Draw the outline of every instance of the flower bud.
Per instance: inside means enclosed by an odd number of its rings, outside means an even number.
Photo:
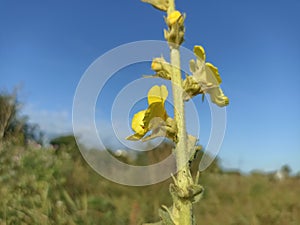
[[[183,24],[184,19],[182,15],[179,11],[176,11],[172,12],[172,13],[168,15],[167,20],[167,24],[170,26],[174,25],[176,22],[180,25],[184,25]]]

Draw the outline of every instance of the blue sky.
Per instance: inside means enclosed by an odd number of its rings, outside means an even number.
[[[223,79],[222,89],[230,99],[230,104],[227,108],[227,130],[220,154],[224,168],[239,168],[246,172],[256,168],[268,171],[278,168],[284,164],[289,164],[294,171],[300,171],[300,99],[300,26],[300,2],[295,0],[232,1],[189,1],[177,0],[178,9],[187,13],[186,23],[186,40],[183,46],[190,49],[198,43],[205,47],[208,60],[217,65]],[[25,103],[24,110],[31,118],[32,122],[38,122],[44,130],[50,133],[63,133],[71,130],[72,103],[76,87],[81,77],[92,62],[106,52],[122,44],[143,40],[163,40],[164,14],[137,0],[133,1],[31,1],[1,0],[0,5],[0,88],[10,90],[15,86],[22,86],[20,98]],[[116,74],[115,82],[110,82],[108,89],[115,93],[119,87],[139,78],[145,69],[144,73],[150,73],[149,64],[134,66]],[[205,119],[210,118],[207,103],[201,104],[199,99],[200,118],[203,125],[201,140],[206,143],[209,133],[209,123]],[[109,127],[110,112],[103,107],[98,118]],[[98,106],[110,104],[115,96],[111,94],[104,102],[100,102]]]

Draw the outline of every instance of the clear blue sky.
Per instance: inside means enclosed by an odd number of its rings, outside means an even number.
[[[227,108],[228,118],[227,132],[220,154],[224,166],[228,168],[240,168],[245,171],[256,168],[268,171],[278,168],[284,164],[289,164],[294,171],[300,171],[300,86],[300,2],[296,0],[260,0],[203,1],[199,0],[189,1],[177,0],[178,9],[187,13],[185,47],[192,49],[196,43],[205,46],[209,60],[218,66],[223,80],[222,88],[231,101]],[[10,90],[17,85],[22,85],[21,99],[25,104],[25,110],[33,122],[38,122],[44,130],[50,133],[71,131],[71,121],[72,101],[77,84],[87,67],[96,59],[110,49],[129,42],[143,40],[163,40],[164,14],[137,0],[127,1],[80,1],[76,0],[56,1],[31,1],[1,0],[0,5],[0,88]],[[135,74],[131,72],[118,81],[120,85],[139,77],[141,73]],[[103,120],[107,119],[110,115],[103,113]]]

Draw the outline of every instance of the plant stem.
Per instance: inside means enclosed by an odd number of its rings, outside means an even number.
[[[178,130],[178,142],[175,149],[177,169],[180,171],[177,174],[178,188],[186,192],[190,183],[191,177],[188,165],[187,165],[189,154],[187,150],[187,137],[185,119],[184,103],[183,98],[182,80],[180,68],[180,54],[179,47],[170,46],[170,57],[172,68],[172,75],[171,79],[172,83],[172,87],[174,106],[174,115]],[[176,222],[180,225],[193,225],[192,202],[189,200],[178,199],[178,202],[174,202],[174,205],[172,213]],[[169,0],[169,4],[168,15],[175,10],[175,4],[174,0]]]
[[[182,169],[186,166],[187,160],[187,153],[185,152],[187,148],[187,138],[185,122],[185,117],[183,97],[182,81],[180,67],[180,54],[179,49],[171,49],[171,64],[173,65],[172,78],[172,87],[174,106],[174,111],[175,119],[178,129],[178,142],[176,146],[177,152],[176,150],[176,154],[177,168],[181,170]]]

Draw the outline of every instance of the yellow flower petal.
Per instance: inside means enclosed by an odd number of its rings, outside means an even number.
[[[160,102],[155,102],[151,104],[146,111],[143,122],[144,126],[150,129],[149,125],[152,119],[155,118],[160,118],[164,120],[166,120],[168,116],[167,115],[166,111],[164,107],[164,103]]]
[[[206,63],[206,66],[209,68],[212,73],[214,77],[220,85],[221,81],[222,83],[222,80],[218,71],[218,68],[214,66],[214,65],[210,63]]]
[[[217,105],[221,107],[227,106],[229,103],[229,98],[226,96],[224,94],[221,88],[217,87],[209,89],[208,90],[207,92],[209,93],[211,101]]]
[[[196,68],[196,63],[192,58],[192,61],[191,59],[189,63],[190,67],[190,71],[193,73],[197,72],[196,71],[197,66]]]
[[[206,56],[204,48],[201,46],[194,46],[194,53],[196,56],[204,61],[206,60]]]
[[[152,103],[159,102],[160,102],[164,103],[168,95],[168,91],[165,85],[160,86],[156,85],[149,90],[148,95],[148,103],[149,107]]]
[[[146,128],[143,121],[146,113],[146,110],[142,110],[144,111],[141,111],[135,114],[132,120],[132,128],[138,135],[142,135],[143,136],[148,131],[147,126]]]
[[[184,20],[182,15],[179,11],[176,11],[172,12],[172,13],[168,15],[167,20],[168,25],[171,26],[175,24],[177,21],[179,25],[182,25],[183,24],[183,20]]]

